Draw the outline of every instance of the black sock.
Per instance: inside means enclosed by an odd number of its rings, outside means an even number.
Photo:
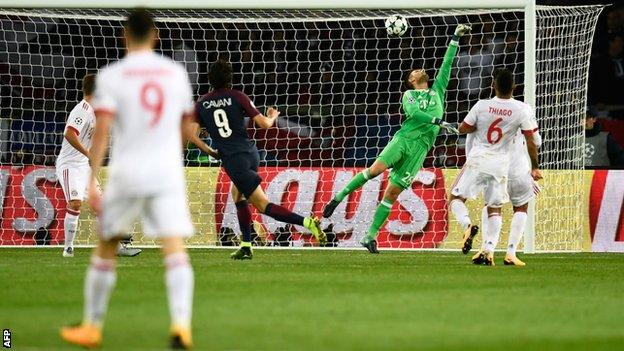
[[[279,221],[292,224],[303,226],[304,222],[304,217],[294,213],[283,207],[269,202],[265,209],[264,214],[269,216]]]

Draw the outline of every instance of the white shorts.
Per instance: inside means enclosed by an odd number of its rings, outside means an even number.
[[[129,196],[122,191],[117,191],[111,187],[105,189],[100,220],[100,235],[105,240],[128,237],[132,231],[134,224],[141,219],[144,236],[152,238],[174,237],[172,236],[187,237],[192,235],[194,231],[186,198],[185,191],[170,191],[148,196]]]
[[[514,207],[518,207],[526,204],[533,198],[535,194],[539,192],[539,188],[529,173],[524,176],[522,176],[515,178],[510,178],[508,182],[508,186],[507,188],[511,202]]]
[[[457,196],[467,199],[474,199],[483,191],[485,203],[489,207],[498,208],[502,207],[504,203],[509,202],[509,197],[507,193],[507,178],[505,177],[499,180],[495,177],[489,174],[481,172],[474,168],[465,166],[458,175],[452,187],[451,194]]]
[[[61,184],[62,189],[64,193],[66,201],[77,200],[83,201],[86,197],[86,192],[91,171],[89,165],[72,166],[66,165],[62,165],[56,168],[56,172],[57,178]]]

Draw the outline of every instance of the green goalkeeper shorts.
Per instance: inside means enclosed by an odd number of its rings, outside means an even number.
[[[391,169],[389,181],[405,190],[410,187],[418,172],[421,169],[429,148],[422,143],[417,141],[395,136],[379,155],[377,159],[381,161]]]

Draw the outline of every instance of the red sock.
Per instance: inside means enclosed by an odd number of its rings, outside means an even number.
[[[237,214],[240,228],[242,235],[242,240],[245,242],[251,242],[251,234],[252,218],[252,214],[247,201],[243,199],[242,201],[236,202],[235,205],[237,209]]]

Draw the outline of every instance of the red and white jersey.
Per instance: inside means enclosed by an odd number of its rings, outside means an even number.
[[[75,131],[81,144],[88,150],[91,146],[93,133],[95,126],[95,117],[93,108],[86,100],[82,100],[74,107],[70,113],[65,126],[64,135],[69,128]],[[63,138],[62,146],[56,161],[57,167],[66,167],[89,165],[89,158],[81,153],[70,144],[67,139]]]
[[[150,51],[130,53],[122,60],[102,68],[97,77],[95,94],[93,104],[96,114],[100,112],[109,112],[115,116],[112,132],[112,144],[108,171],[110,186],[131,196],[144,196],[172,190],[183,191],[185,186],[183,165],[181,131],[181,120],[185,115],[194,116],[194,105],[191,87],[187,73],[183,66],[166,57]]]
[[[531,134],[538,129],[534,120],[532,110],[528,104],[514,99],[502,99],[495,97],[491,99],[480,100],[474,105],[464,120],[466,124],[476,127],[470,151],[467,158],[467,164],[477,168],[481,172],[489,174],[498,178],[506,177],[508,173],[510,164],[510,151],[513,146],[514,138],[519,130],[526,134]]]

